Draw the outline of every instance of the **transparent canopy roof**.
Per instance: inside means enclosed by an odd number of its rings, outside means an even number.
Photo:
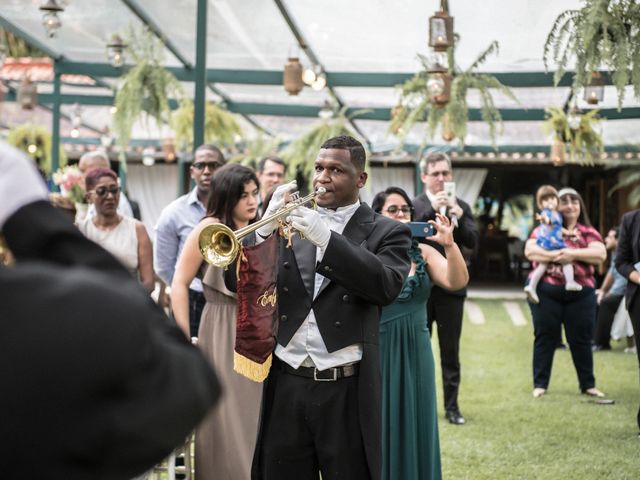
[[[327,73],[351,73],[413,74],[421,68],[416,54],[427,54],[428,19],[439,8],[440,0],[348,0],[208,0],[206,68],[236,71],[281,72],[288,57],[297,55],[305,68],[316,59]],[[106,45],[114,33],[124,35],[129,27],[139,28],[145,23],[151,24],[165,40],[165,59],[167,67],[192,68],[196,59],[197,0],[58,0],[64,11],[59,14],[62,25],[56,38],[48,38],[43,27],[39,0],[0,0],[0,25],[23,34],[27,40],[46,47],[47,53],[70,61],[91,64],[107,64]],[[499,42],[499,54],[490,56],[479,69],[484,72],[544,72],[543,45],[557,15],[567,9],[581,8],[581,0],[484,0],[449,0],[449,5],[456,32],[460,35],[455,54],[456,64],[464,70],[495,40]],[[297,107],[321,107],[334,98],[328,87],[318,92],[306,86],[298,96],[291,96],[283,88],[280,76],[277,84],[216,83],[207,89],[206,98],[212,101],[224,100],[247,107],[240,111],[256,112],[237,116],[246,134],[251,137],[263,130],[290,142],[320,120],[315,116],[286,116],[302,115]],[[580,109],[592,108],[582,100],[582,92],[571,102],[569,87],[513,87],[518,103],[498,92],[493,96],[496,106],[502,109],[535,110],[575,103]],[[398,89],[393,87],[335,86],[332,91],[350,109],[389,109],[398,102]],[[497,140],[497,145],[546,145],[551,140],[539,121],[505,121],[504,129]],[[640,119],[603,121],[602,129],[606,145],[640,144]],[[388,121],[356,119],[355,124],[375,150],[396,147],[400,141],[388,133]],[[82,118],[87,127],[81,134],[97,136],[111,124],[110,105],[82,107]],[[118,79],[94,76],[98,86],[61,85],[63,95],[111,97],[118,85]],[[467,145],[491,145],[487,125],[474,121],[468,124]],[[151,122],[134,126],[134,138],[160,138],[170,134],[168,127]],[[617,109],[617,99],[614,87],[606,87],[604,99],[597,108]],[[406,138],[407,143],[418,145],[424,141],[425,125],[416,125]],[[628,87],[623,108],[640,107],[640,102]],[[469,107],[474,109],[480,106],[478,93],[471,90],[468,96]],[[52,94],[52,84],[45,82],[38,85],[39,94]],[[187,96],[194,98],[195,83],[182,82]],[[300,50],[294,28],[309,48]],[[7,124],[8,110],[3,109],[0,124]],[[72,115],[72,105],[63,105],[63,114]],[[438,133],[429,143],[445,144]],[[19,82],[13,78],[7,85],[15,89]],[[280,7],[289,15],[291,25],[287,22]],[[11,115],[22,117],[12,110]]]

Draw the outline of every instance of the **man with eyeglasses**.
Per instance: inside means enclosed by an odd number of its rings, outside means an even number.
[[[99,168],[111,168],[107,154],[99,150],[83,154],[79,160],[78,167],[83,176],[85,176],[92,170]],[[127,197],[124,192],[121,192],[117,208],[117,213],[124,216],[134,218],[134,213],[131,205]],[[87,217],[92,218],[96,215],[95,207],[92,203],[87,210]]]
[[[215,171],[225,163],[225,158],[220,149],[213,145],[206,144],[197,148],[194,154],[194,160],[190,167],[190,174],[195,184],[194,189],[189,193],[178,198],[164,208],[155,227],[154,270],[166,285],[171,285],[178,257],[190,232],[206,214],[206,205],[210,191],[212,178]],[[202,310],[206,302],[204,298],[201,280],[196,277],[191,283],[189,291],[189,306],[190,332],[192,337],[197,336]]]
[[[266,198],[269,193],[278,186],[284,184],[285,168],[286,166],[284,161],[278,157],[274,156],[269,156],[262,159],[258,164],[256,173],[259,183],[259,190],[260,196],[258,206],[258,214],[262,216],[264,209],[263,205]]]
[[[459,346],[462,326],[464,302],[467,288],[456,291],[446,291],[434,285],[427,305],[428,313],[428,326],[431,334],[433,329],[433,321],[437,322],[444,393],[445,414],[448,421],[455,425],[462,425],[466,422],[460,411],[458,404],[458,395],[460,380]],[[475,250],[478,238],[478,231],[469,205],[458,197],[450,199],[444,188],[444,183],[453,181],[453,176],[450,159],[445,153],[431,152],[420,162],[421,178],[426,190],[413,200],[416,221],[436,220],[436,212],[445,211],[448,216],[457,219],[458,225],[454,232],[454,239],[457,244]],[[431,245],[444,255],[441,245],[426,241]]]

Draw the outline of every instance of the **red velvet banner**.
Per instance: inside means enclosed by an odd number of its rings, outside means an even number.
[[[277,291],[278,235],[273,235],[262,243],[255,246],[243,247],[238,263],[237,304],[237,316],[236,339],[234,359],[234,367],[235,371],[259,383],[267,377],[271,364],[271,355],[275,345],[276,320],[277,316]]]

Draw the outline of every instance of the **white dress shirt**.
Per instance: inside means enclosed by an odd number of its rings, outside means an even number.
[[[302,366],[315,366],[319,370],[325,370],[329,368],[361,361],[363,350],[362,344],[356,344],[348,346],[332,353],[328,352],[319,330],[313,308],[307,317],[291,339],[286,347],[277,344],[275,352],[276,356],[294,368]],[[318,211],[331,230],[342,235],[345,226],[359,207],[361,202],[357,202],[351,205],[339,208],[335,211],[318,207]],[[319,273],[315,273],[314,300],[317,295],[325,277]],[[317,247],[316,252],[316,262],[321,261],[324,251]]]

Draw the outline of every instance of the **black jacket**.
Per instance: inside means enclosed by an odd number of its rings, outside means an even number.
[[[628,279],[631,272],[635,270],[635,264],[640,262],[640,209],[627,213],[623,216],[619,236],[615,266],[619,273]],[[627,309],[630,310],[637,297],[639,289],[636,283],[629,281],[627,284],[625,296]]]
[[[21,208],[5,224],[4,233],[17,262],[14,267],[0,269],[0,383],[4,391],[0,398],[0,441],[1,445],[0,470],[5,478],[94,479],[128,479],[152,467],[184,440],[218,398],[219,388],[214,373],[204,358],[120,264],[107,252],[83,236],[65,216],[45,202],[37,202]]]

